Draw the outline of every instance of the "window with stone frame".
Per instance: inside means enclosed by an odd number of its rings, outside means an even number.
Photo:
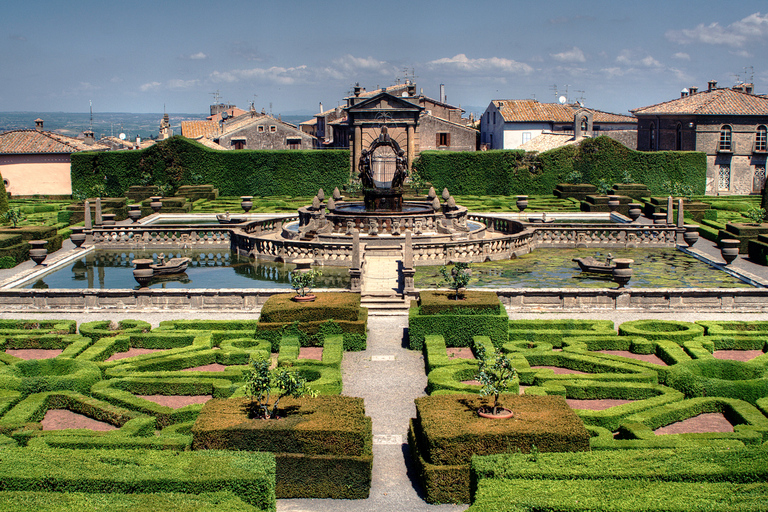
[[[301,138],[287,138],[286,141],[286,146],[290,149],[300,149],[301,147]]]
[[[269,128],[269,131],[272,132],[276,132],[276,127],[275,125],[271,125]]]
[[[763,163],[763,165],[757,165],[754,167],[753,182],[753,192],[760,193],[765,185],[766,175],[766,167]]]
[[[730,191],[731,171],[730,166],[726,165],[720,165],[718,171],[718,191]]]
[[[260,132],[264,132],[264,127],[265,126],[261,125],[257,127],[257,131]]]
[[[232,139],[230,144],[234,148],[232,149],[238,150],[245,149],[246,144],[246,140],[241,138],[237,139]]]
[[[728,125],[721,126],[719,143],[718,147],[718,151],[727,152],[732,152],[732,128]]]
[[[450,133],[446,132],[440,132],[438,133],[437,134],[437,138],[436,143],[438,147],[449,147],[450,145]]]
[[[768,130],[765,125],[761,125],[757,127],[755,138],[755,143],[754,150],[760,152],[764,152],[768,151]]]

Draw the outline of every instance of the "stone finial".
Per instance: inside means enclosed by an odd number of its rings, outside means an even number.
[[[312,204],[312,208],[315,210],[319,210],[320,208],[321,202],[318,196],[315,196],[313,199]]]
[[[439,199],[436,197],[435,197],[432,202],[432,207],[434,211],[439,211],[440,209],[441,208]]]
[[[325,197],[324,191],[321,187],[318,191],[317,196],[318,198],[321,202],[324,201]]]
[[[668,196],[667,203],[667,219],[666,217],[667,224],[671,225],[674,224],[673,207],[673,200],[672,196]]]
[[[443,199],[447,201],[450,196],[450,194],[446,186],[443,190],[441,195]]]
[[[95,218],[94,222],[96,226],[101,226],[103,222],[102,215],[102,206],[101,199],[102,198],[98,197],[96,199]]]
[[[436,194],[434,187],[430,187],[428,192],[427,199],[430,201],[437,197]]]
[[[92,225],[91,212],[90,203],[87,199],[84,203],[84,225],[86,230],[88,230],[92,229]]]
[[[339,187],[335,187],[333,191],[332,198],[336,201],[338,201],[342,199],[342,196],[338,188]]]
[[[452,209],[456,209],[456,202],[453,196],[450,196],[446,201],[448,208]]]
[[[330,198],[327,203],[327,208],[330,210],[332,210],[336,208],[335,202],[333,198]]]

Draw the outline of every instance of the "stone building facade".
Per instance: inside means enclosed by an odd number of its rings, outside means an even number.
[[[680,151],[701,151],[707,154],[706,194],[711,195],[729,194],[744,195],[760,193],[765,183],[768,148],[766,133],[768,129],[768,97],[754,94],[751,84],[740,84],[732,88],[717,88],[717,81],[709,81],[707,90],[699,92],[696,87],[683,90],[679,99],[633,110],[638,119],[637,149],[643,151],[675,150]]]

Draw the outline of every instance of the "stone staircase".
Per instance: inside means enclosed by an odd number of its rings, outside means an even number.
[[[410,300],[405,299],[401,291],[401,282],[399,270],[401,255],[400,248],[381,247],[383,248],[366,248],[364,263],[363,284],[361,294],[362,307],[368,307],[370,316],[384,316],[407,315]]]
[[[398,316],[400,315],[407,316],[410,305],[410,299],[404,298],[402,294],[397,293],[377,292],[363,292],[361,295],[361,306],[368,308],[369,316]]]

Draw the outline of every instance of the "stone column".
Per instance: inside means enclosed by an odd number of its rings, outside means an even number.
[[[91,213],[90,202],[86,200],[84,203],[84,232],[86,235],[85,245],[93,244],[92,226]],[[89,288],[91,287],[91,283],[89,283]]]
[[[667,205],[667,224],[670,225],[674,224],[673,207],[673,198],[670,196],[668,196]]]
[[[351,172],[353,177],[356,175],[358,167],[358,162],[362,152],[362,128],[359,124],[354,127],[354,141],[353,146],[351,168]]]
[[[95,225],[98,226],[102,226],[103,223],[102,214],[101,198],[99,197],[97,198],[96,198],[95,221]]]
[[[412,234],[410,230],[405,231],[405,241],[403,247],[403,267],[402,271],[403,275],[403,290],[404,294],[411,294],[415,291],[414,282],[415,269],[413,267],[413,257]]]
[[[414,126],[409,124],[406,129],[407,137],[407,154],[408,170],[411,171],[412,169],[412,162],[415,157],[415,130]]]
[[[681,244],[685,243],[683,237],[685,231],[684,222],[684,202],[682,198],[678,198],[677,215],[677,223],[676,244]]]
[[[362,271],[360,267],[361,260],[359,234],[359,230],[354,229],[353,233],[352,252],[352,266],[349,270],[350,279],[350,290],[358,293],[362,291]]]

